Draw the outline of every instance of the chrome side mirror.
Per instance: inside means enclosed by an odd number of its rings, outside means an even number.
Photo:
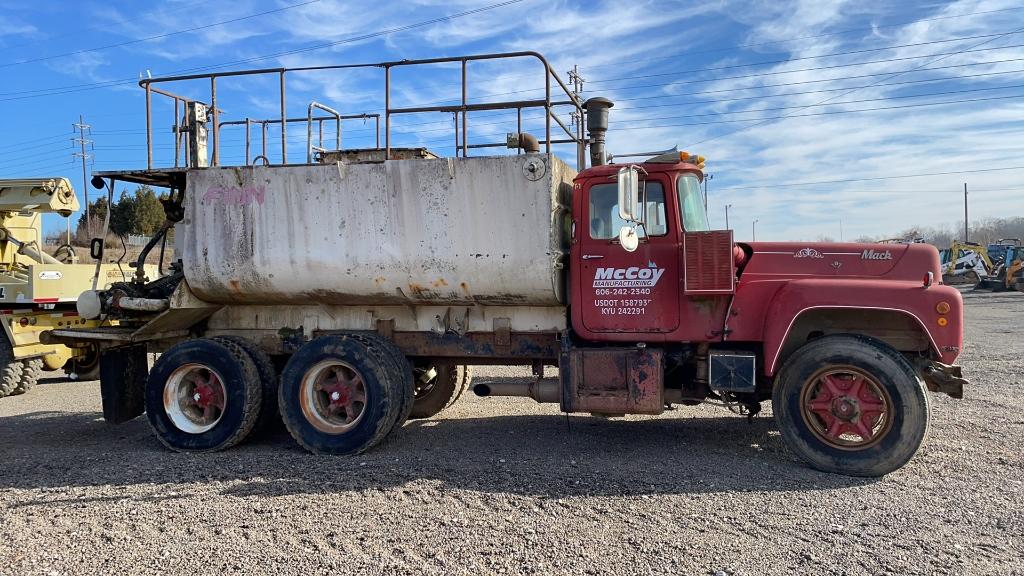
[[[619,217],[623,220],[629,222],[636,222],[640,220],[639,213],[639,175],[636,167],[631,166],[621,168],[618,172],[618,203]]]

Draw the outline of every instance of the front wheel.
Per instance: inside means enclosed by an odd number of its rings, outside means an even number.
[[[773,395],[773,407],[782,437],[790,449],[816,469],[854,476],[880,476],[898,469],[910,460],[922,444],[928,430],[929,406],[924,385],[912,367],[900,353],[878,340],[860,335],[836,335],[821,338],[804,345],[791,356],[777,375]]]

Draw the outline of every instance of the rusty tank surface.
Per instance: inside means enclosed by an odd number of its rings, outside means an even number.
[[[416,160],[286,167],[231,167],[198,169],[189,173],[184,205],[185,219],[178,225],[175,240],[191,290],[204,301],[213,303],[306,304],[433,304],[557,306],[566,303],[564,273],[568,247],[568,205],[575,171],[553,154],[531,154],[514,156]]]

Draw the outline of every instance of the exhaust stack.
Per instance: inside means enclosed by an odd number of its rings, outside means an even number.
[[[605,146],[605,137],[609,123],[609,109],[614,106],[613,102],[606,98],[600,97],[595,97],[587,100],[583,105],[586,115],[587,129],[589,134],[591,166],[598,166],[606,164],[607,157]]]

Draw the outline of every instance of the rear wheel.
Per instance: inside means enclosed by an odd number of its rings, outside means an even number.
[[[858,335],[837,335],[824,337],[806,344],[791,356],[778,374],[773,392],[773,407],[782,437],[792,451],[819,470],[857,476],[881,476],[902,467],[915,454],[927,434],[929,406],[923,382],[903,356],[881,341]]]
[[[420,419],[432,417],[453,404],[467,388],[472,376],[471,368],[466,366],[446,364],[432,365],[414,369],[415,386],[415,401],[410,414],[411,419]]]
[[[147,416],[160,441],[172,450],[201,452],[225,449],[243,441],[253,429],[260,414],[262,388],[257,368],[247,353],[233,342],[208,339],[195,339],[179,343],[160,356],[154,364],[148,379],[145,396]]]
[[[270,356],[248,339],[237,336],[216,336],[211,340],[233,344],[244,350],[254,364],[258,373],[262,392],[260,414],[257,420],[256,428],[259,432],[266,430],[279,418],[278,403],[278,395],[279,375]]]
[[[331,335],[318,338],[301,347],[288,362],[282,374],[279,401],[283,421],[291,434],[300,445],[311,452],[329,454],[353,454],[363,452],[381,441],[398,424],[404,404],[404,397],[411,394],[411,382],[396,371],[405,360],[394,357],[395,351],[364,335]]]

